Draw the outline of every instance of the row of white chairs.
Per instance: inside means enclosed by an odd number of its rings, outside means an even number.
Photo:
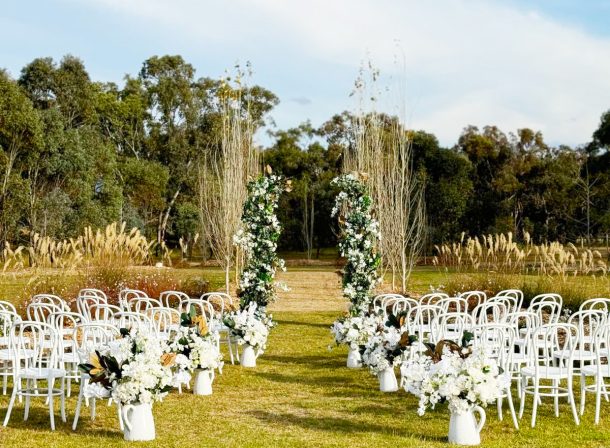
[[[13,377],[13,389],[9,406],[4,422],[7,426],[16,399],[25,400],[25,419],[28,418],[31,397],[43,395],[48,403],[52,430],[55,426],[53,410],[54,399],[60,398],[61,419],[66,422],[65,409],[65,398],[70,396],[71,381],[81,382],[81,385],[73,428],[76,428],[82,403],[84,399],[83,392],[88,377],[78,371],[78,364],[88,360],[88,356],[96,347],[118,336],[120,328],[140,326],[154,333],[160,338],[168,338],[179,325],[181,313],[190,311],[193,306],[198,314],[203,316],[209,328],[215,336],[219,349],[221,341],[227,343],[231,357],[234,363],[233,349],[239,357],[236,341],[231,338],[227,327],[222,324],[223,315],[232,305],[231,297],[222,293],[210,293],[194,299],[179,291],[167,291],[158,299],[148,297],[140,290],[121,290],[119,306],[111,305],[102,290],[87,289],[80,292],[76,300],[77,312],[70,311],[68,303],[57,296],[49,294],[40,294],[33,297],[26,309],[24,321],[13,305],[8,302],[0,301],[0,355],[0,373],[3,377],[3,393],[7,392],[7,378]],[[92,419],[95,415],[95,400],[91,400]],[[38,386],[46,381],[46,387]]]
[[[527,396],[533,396],[531,427],[535,426],[538,407],[543,397],[553,397],[555,415],[559,414],[559,399],[567,397],[575,422],[579,425],[579,415],[583,415],[587,394],[595,394],[595,423],[599,423],[601,398],[608,400],[606,378],[610,377],[608,358],[610,354],[610,321],[609,317],[610,299],[604,298],[591,299],[582,303],[579,310],[568,317],[566,322],[560,322],[558,311],[562,305],[560,296],[549,294],[535,298],[530,304],[527,311],[510,311],[506,309],[499,313],[490,313],[487,319],[477,319],[477,313],[470,314],[463,309],[459,311],[451,311],[420,301],[409,309],[416,317],[407,320],[407,325],[411,325],[410,331],[432,342],[444,339],[459,341],[466,330],[474,335],[472,342],[473,346],[482,346],[486,352],[497,359],[504,372],[511,380],[507,389],[498,403],[498,413],[502,419],[502,400],[508,400],[514,424],[518,428],[518,419],[523,416]],[[580,380],[581,402],[578,413],[574,396],[574,380],[577,376]],[[515,382],[520,403],[518,417],[512,402],[511,386]],[[428,310],[434,310],[434,315],[427,320],[418,318]],[[406,356],[412,355],[417,349],[412,349]],[[593,385],[588,380],[593,377]]]

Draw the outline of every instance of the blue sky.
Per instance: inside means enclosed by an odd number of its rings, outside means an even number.
[[[0,18],[1,65],[16,77],[24,64],[41,55],[59,59],[68,52],[82,58],[94,80],[120,81],[126,73],[136,74],[144,60],[151,55],[181,54],[196,67],[198,76],[220,76],[237,61],[251,61],[255,71],[253,81],[275,92],[282,102],[272,115],[279,128],[294,126],[309,118],[316,126],[335,113],[359,106],[349,95],[363,60],[370,59],[384,76],[378,86],[382,93],[375,108],[400,114],[409,126],[435,133],[443,145],[453,145],[464,126],[494,124],[507,132],[526,126],[541,130],[549,142],[576,145],[586,142],[597,125],[602,112],[610,107],[610,0],[512,0],[500,1],[464,0],[224,0],[220,1],[190,0],[5,0]]]

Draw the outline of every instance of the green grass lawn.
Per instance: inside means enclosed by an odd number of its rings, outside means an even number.
[[[341,314],[344,304],[339,298],[339,281],[330,267],[317,269],[310,268],[294,269],[283,275],[293,291],[281,296],[272,313],[279,324],[270,337],[268,351],[261,357],[257,369],[246,369],[228,364],[214,382],[214,394],[209,397],[197,397],[187,392],[180,395],[174,391],[164,402],[154,405],[157,441],[136,445],[147,447],[427,447],[446,446],[449,416],[445,406],[422,417],[417,416],[417,399],[403,391],[391,394],[379,393],[377,380],[364,369],[350,370],[345,367],[347,349],[343,347],[328,349],[332,342],[329,327],[336,317]],[[521,431],[516,431],[507,413],[502,423],[498,420],[495,407],[488,409],[488,420],[482,433],[483,446],[494,447],[518,446],[529,447],[549,447],[564,446],[595,447],[610,446],[610,403],[602,401],[602,422],[596,427],[593,422],[594,400],[588,396],[588,406],[580,427],[574,424],[567,402],[562,403],[559,418],[553,416],[552,401],[546,400],[540,409],[536,429],[529,428],[532,403],[528,400]],[[89,419],[88,409],[84,409],[77,432],[70,430],[77,396],[75,390],[68,400],[68,424],[61,423],[56,413],[57,431],[51,432],[44,400],[34,400],[29,421],[23,422],[23,405],[17,404],[8,427],[0,429],[0,447],[83,447],[128,446],[119,430],[116,409],[98,401],[98,416],[94,422]],[[440,277],[436,270],[418,269],[413,279],[412,290],[423,292]],[[27,277],[11,279],[3,276],[0,286],[2,296],[9,297],[27,282]],[[219,273],[213,269],[176,269],[176,275],[207,275],[217,280]],[[4,418],[9,396],[0,396],[0,418]]]
[[[345,367],[346,350],[342,348],[328,349],[331,339],[328,328],[338,313],[328,312],[293,313],[275,312],[279,324],[269,340],[269,350],[260,358],[258,368],[248,369],[228,365],[214,383],[214,394],[209,397],[197,397],[187,393],[172,393],[165,401],[154,405],[157,440],[150,443],[137,443],[143,447],[216,447],[220,446],[235,447],[435,447],[446,446],[449,415],[445,407],[419,418],[416,413],[417,399],[403,391],[391,394],[379,393],[376,379],[365,370],[350,370]],[[482,433],[483,445],[490,447],[522,446],[549,447],[563,446],[596,447],[607,446],[610,442],[610,404],[603,402],[601,425],[593,425],[593,407],[589,406],[580,427],[574,425],[567,404],[562,404],[559,419],[552,416],[552,404],[549,400],[540,408],[537,428],[529,429],[530,400],[519,432],[514,429],[508,415],[503,422],[498,421],[495,408],[488,409],[488,421]],[[0,447],[84,447],[127,446],[119,430],[115,409],[98,402],[98,417],[92,423],[85,409],[77,432],[72,432],[69,424],[59,424],[55,433],[49,431],[47,411],[42,400],[35,400],[30,420],[23,423],[23,405],[17,405],[8,427],[0,429]],[[4,416],[9,397],[1,396],[0,401],[0,417]],[[69,420],[73,417],[75,396],[68,400]]]

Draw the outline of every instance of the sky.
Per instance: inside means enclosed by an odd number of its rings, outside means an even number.
[[[0,23],[0,65],[17,78],[22,67],[36,57],[51,56],[57,60],[69,53],[82,58],[93,80],[121,82],[125,74],[137,74],[144,60],[153,55],[180,54],[195,67],[197,76],[220,77],[237,63],[251,62],[254,70],[252,82],[268,88],[280,97],[280,104],[271,114],[278,129],[292,128],[309,119],[316,127],[336,113],[361,107],[399,114],[408,127],[434,133],[444,147],[454,145],[465,125],[496,125],[508,133],[526,126],[541,131],[550,144],[580,145],[589,141],[602,113],[610,107],[610,0],[147,0],[3,0]],[[374,106],[350,96],[360,68],[370,61],[382,74],[374,89],[378,100]]]

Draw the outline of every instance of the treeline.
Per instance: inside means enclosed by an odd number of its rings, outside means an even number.
[[[82,61],[68,55],[58,63],[49,58],[34,59],[15,80],[0,70],[0,241],[27,243],[34,233],[62,238],[78,235],[85,225],[101,226],[117,220],[139,228],[149,237],[176,246],[180,238],[191,249],[196,235],[200,234],[205,256],[209,254],[201,228],[196,167],[199,161],[217,152],[222,133],[220,99],[228,81],[196,76],[195,69],[179,56],[152,57],[144,62],[139,73],[126,76],[123,85],[91,80]],[[605,113],[589,144],[582,148],[550,147],[539,132],[524,128],[508,136],[495,127],[466,127],[454,148],[442,148],[433,134],[410,130],[414,170],[425,185],[429,244],[456,239],[463,230],[470,234],[512,231],[517,237],[527,230],[536,241],[602,237],[610,231],[610,112]],[[293,179],[294,190],[282,199],[279,214],[285,228],[280,249],[303,250],[315,257],[318,249],[336,244],[336,228],[329,216],[335,194],[329,183],[341,170],[344,154],[354,148],[353,116],[345,112],[332,117],[318,129],[306,123],[294,129],[271,131],[272,144],[260,149],[262,162]],[[264,127],[266,116],[280,100],[270,91],[260,86],[245,87],[242,102],[255,128]],[[389,124],[393,117],[383,117]]]

